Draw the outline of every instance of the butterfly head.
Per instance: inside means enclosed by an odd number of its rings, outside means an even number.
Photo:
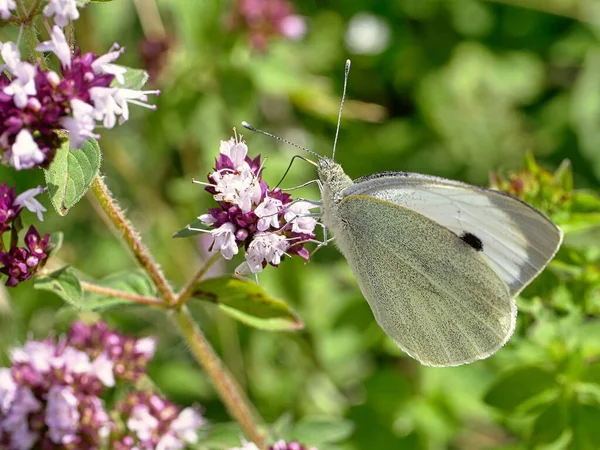
[[[325,157],[319,157],[317,164],[317,169],[318,175],[324,186],[330,190],[334,195],[341,192],[344,189],[353,183],[350,177],[346,175],[341,165],[329,158]]]

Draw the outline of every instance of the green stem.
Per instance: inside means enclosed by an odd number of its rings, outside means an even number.
[[[97,175],[92,184],[92,191],[97,199],[99,204],[110,221],[122,234],[125,242],[141,266],[151,278],[159,291],[164,305],[172,310],[174,321],[189,347],[195,359],[204,369],[232,417],[238,421],[247,437],[257,444],[261,450],[265,448],[265,436],[259,429],[252,412],[254,409],[215,352],[185,306],[177,303],[181,296],[176,296],[159,267],[143,243],[135,228],[126,218],[104,182],[101,176]],[[217,259],[211,257],[204,266],[188,284],[190,286],[194,280],[200,279]],[[192,290],[192,288],[184,288],[183,294]]]
[[[158,307],[165,307],[166,305],[161,299],[143,296],[101,286],[91,283],[80,281],[81,286],[84,291],[96,293],[110,297],[119,298],[123,298],[141,304]]]
[[[140,237],[134,227],[126,218],[114,199],[100,175],[96,175],[92,184],[92,190],[102,208],[112,223],[122,235],[127,245],[140,265],[148,274],[153,281],[165,302],[169,305],[175,305],[176,296],[160,268],[148,250],[142,242]]]
[[[238,385],[224,367],[193,318],[185,305],[174,311],[173,318],[196,360],[200,363],[213,382],[215,388],[227,407],[230,413],[240,424],[246,436],[261,448],[265,448],[265,434],[260,432],[256,424],[247,399],[242,395]]]
[[[177,307],[183,305],[192,295],[194,289],[196,285],[204,276],[210,269],[220,258],[220,253],[216,252],[210,257],[193,277],[189,281],[186,285],[180,292],[177,297],[176,303]]]
[[[29,11],[27,14],[27,20],[31,22],[32,21],[33,21],[40,11],[41,9],[42,4],[42,0],[34,0],[34,1],[30,8],[29,7]]]

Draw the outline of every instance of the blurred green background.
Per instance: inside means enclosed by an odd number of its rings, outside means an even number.
[[[594,192],[600,192],[600,3],[596,0],[502,0],[294,1],[294,9],[306,20],[306,36],[296,41],[275,35],[261,51],[252,47],[249,30],[241,23],[230,25],[236,2],[184,0],[118,0],[87,5],[75,27],[78,46],[102,55],[115,40],[128,48],[120,63],[153,71],[152,87],[161,89],[156,111],[136,109],[126,126],[102,132],[103,168],[107,183],[174,284],[180,287],[200,266],[205,256],[201,239],[172,239],[171,235],[212,205],[212,196],[190,182],[193,177],[204,178],[212,166],[220,144],[244,120],[327,156],[331,153],[346,58],[352,59],[347,101],[336,156],[352,178],[379,171],[418,171],[487,186],[490,171],[505,173],[523,168],[530,151],[542,167],[553,172],[566,157],[571,161],[576,201],[549,210],[568,235],[556,262],[518,298],[520,312],[515,337],[492,358],[468,366],[443,369],[424,368],[398,350],[376,325],[345,261],[332,245],[319,251],[307,266],[297,258],[260,274],[260,283],[268,292],[291,303],[306,323],[306,330],[296,333],[267,333],[238,324],[211,307],[198,306],[193,309],[208,336],[269,424],[289,411],[295,421],[323,418],[354,423],[352,433],[343,441],[328,445],[318,442],[320,449],[600,449],[600,203]],[[151,367],[152,378],[165,393],[182,404],[199,402],[212,422],[229,421],[226,411],[170,324],[159,315],[135,306],[107,310],[104,318],[124,332],[159,336],[159,351]],[[134,262],[102,218],[90,196],[63,218],[49,210],[41,231],[64,231],[65,243],[52,267],[68,262],[95,279],[134,267]],[[14,290],[0,288],[1,348],[6,363],[6,349],[29,336],[40,337],[65,330],[73,313],[66,313],[60,300],[25,283]],[[267,156],[265,179],[274,186],[298,149],[246,131],[250,154]],[[0,181],[16,184],[19,192],[44,181],[42,171],[17,173],[0,166]],[[316,178],[313,166],[296,161],[283,185],[288,188]],[[216,267],[215,273],[231,273],[239,260]],[[318,199],[317,189],[308,187],[295,195]],[[0,29],[1,40],[15,37],[16,29]],[[568,193],[568,181],[552,187]]]

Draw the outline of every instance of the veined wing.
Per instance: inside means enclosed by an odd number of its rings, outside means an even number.
[[[396,173],[391,172],[373,175],[356,180],[355,184],[345,190],[343,195],[365,195],[388,201],[415,211],[431,219],[450,230],[478,250],[502,280],[508,285],[511,296],[515,296],[540,273],[556,253],[562,241],[562,234],[559,228],[542,213],[518,199],[508,194],[437,177],[402,172]]]
[[[479,253],[445,227],[412,210],[370,196],[353,195],[345,198],[339,203],[337,212],[345,225],[344,231],[336,235],[336,242],[348,260],[379,325],[405,352],[425,365],[436,366],[454,366],[485,358],[497,351],[510,337],[514,329],[516,317],[516,307],[506,285],[496,274]]]

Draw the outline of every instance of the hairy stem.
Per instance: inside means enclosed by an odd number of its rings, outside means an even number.
[[[114,226],[121,232],[128,247],[132,252],[140,265],[148,274],[151,278],[156,286],[162,297],[168,305],[174,305],[176,296],[160,268],[148,250],[142,242],[140,237],[134,227],[126,218],[114,199],[100,175],[96,175],[92,184],[92,189],[102,208]]]
[[[230,413],[240,424],[246,436],[258,445],[260,449],[265,449],[265,435],[259,429],[256,423],[248,400],[242,395],[238,385],[224,367],[193,318],[185,305],[174,311],[173,318],[196,360],[200,363],[213,382],[215,388],[227,407]]]
[[[122,234],[125,242],[130,249],[141,266],[151,278],[156,286],[162,298],[162,305],[172,310],[174,321],[181,334],[187,343],[195,359],[204,369],[228,410],[233,418],[239,422],[247,437],[257,444],[261,450],[264,449],[264,434],[260,432],[253,413],[254,409],[213,349],[185,306],[178,303],[179,298],[171,288],[162,272],[152,256],[142,242],[140,237],[134,227],[126,218],[104,182],[101,176],[97,175],[92,184],[92,190],[102,209],[110,221]],[[201,278],[217,259],[211,257],[181,293],[192,292],[193,281]]]
[[[123,298],[134,302],[151,306],[162,307],[164,308],[166,305],[161,299],[143,296],[101,286],[82,281],[80,282],[82,289],[86,292],[92,292],[115,298]]]
[[[204,276],[210,269],[220,258],[220,253],[216,252],[208,259],[195,275],[191,278],[183,289],[179,293],[177,297],[176,304],[179,306],[185,304],[185,303],[193,293],[194,288],[196,285]]]

